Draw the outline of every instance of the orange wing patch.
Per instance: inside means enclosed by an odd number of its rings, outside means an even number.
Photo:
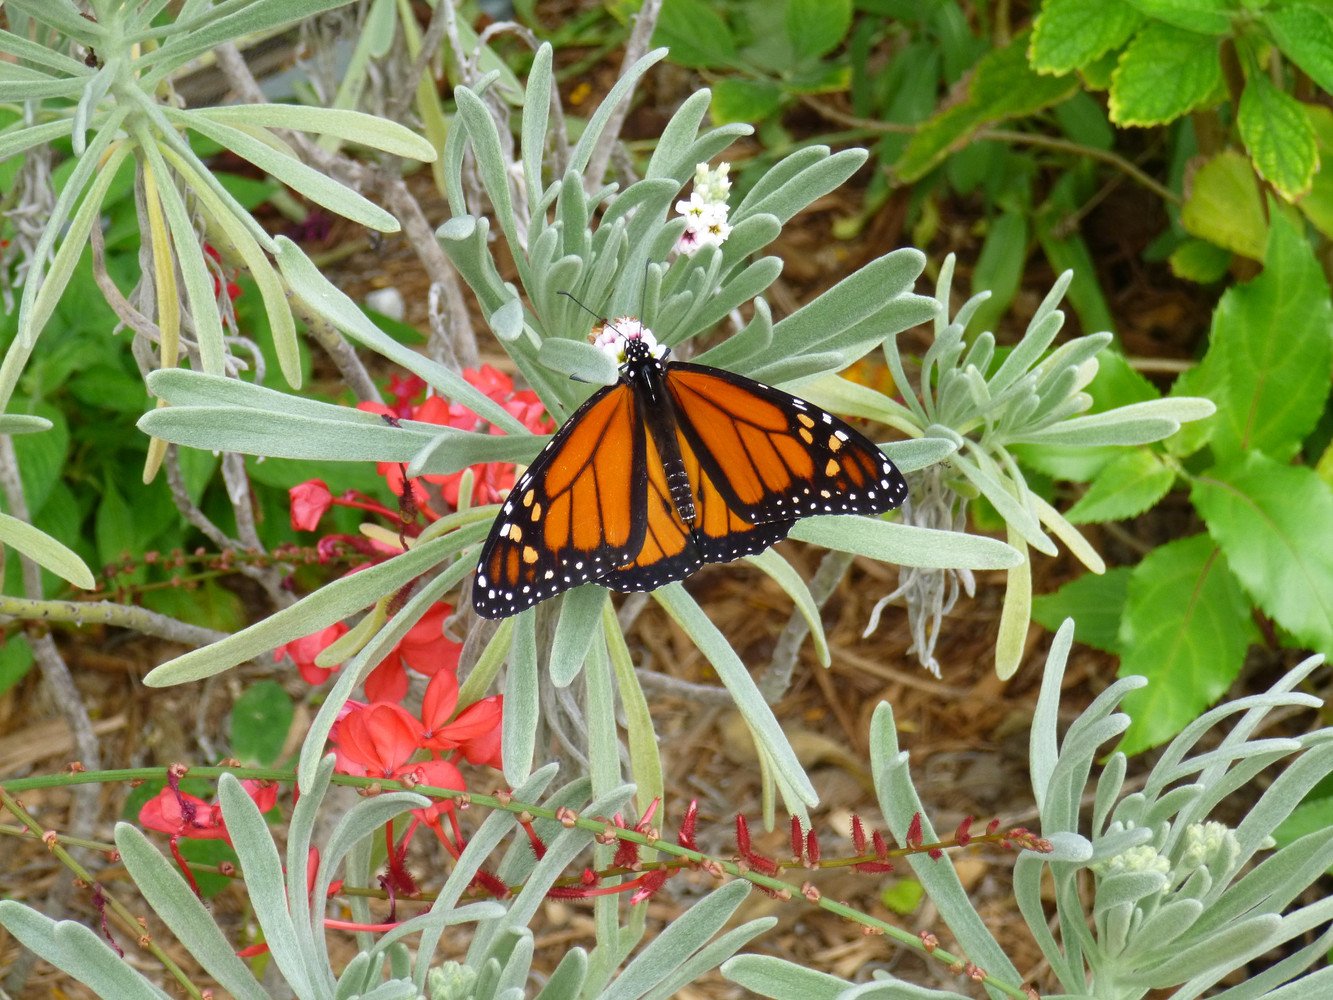
[[[873,443],[837,417],[797,397],[730,372],[686,363],[671,364],[666,379],[681,430],[697,455],[700,466],[732,512],[751,525],[785,522],[822,513],[881,513],[899,505],[908,493],[902,476]]]
[[[497,519],[497,527],[481,553],[473,604],[484,617],[501,617],[512,614],[559,592],[601,576],[641,549],[644,537],[645,431],[637,412],[633,391],[622,383],[598,391],[570,418],[510,491]]]

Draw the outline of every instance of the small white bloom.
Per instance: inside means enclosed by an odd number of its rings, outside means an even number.
[[[697,164],[694,180],[694,190],[706,201],[724,203],[728,200],[731,184],[728,175],[730,164],[724,161],[716,168],[711,170],[706,162]]]
[[[1181,859],[1181,868],[1191,870],[1206,866],[1227,872],[1240,852],[1240,846],[1233,830],[1221,822],[1209,821],[1204,823],[1191,824],[1184,832],[1184,843]]]
[[[598,330],[592,340],[593,345],[603,351],[616,360],[617,364],[623,364],[626,359],[625,347],[628,342],[636,340],[645,342],[652,357],[661,358],[665,353],[665,348],[658,344],[652,331],[634,317],[624,316],[610,321]]]
[[[1171,870],[1170,860],[1151,845],[1139,845],[1114,856],[1096,866],[1098,873],[1105,877],[1128,872],[1156,872],[1166,876]]]

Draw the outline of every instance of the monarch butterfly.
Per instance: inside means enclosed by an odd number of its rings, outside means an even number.
[[[563,425],[509,493],[481,553],[472,593],[475,611],[484,618],[506,618],[566,590],[591,581],[620,592],[650,590],[690,575],[705,563],[729,561],[761,551],[785,537],[799,518],[826,513],[878,514],[899,506],[908,494],[903,476],[872,442],[838,418],[801,399],[738,374],[698,364],[666,361],[667,351],[640,322],[628,317],[605,324],[595,343],[620,360],[620,380],[595,392]]]

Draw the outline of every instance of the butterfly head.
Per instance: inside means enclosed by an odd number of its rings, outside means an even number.
[[[619,366],[634,363],[641,363],[650,359],[662,360],[669,350],[658,343],[651,330],[633,317],[618,317],[594,331],[593,344],[613,358]]]

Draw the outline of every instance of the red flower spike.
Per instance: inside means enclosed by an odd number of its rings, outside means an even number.
[[[943,849],[933,848],[928,850],[928,856],[933,860],[940,860],[944,855]]]
[[[852,827],[851,831],[854,849],[856,854],[863,854],[866,852],[867,840],[864,825],[859,815],[852,814]]]
[[[510,895],[509,887],[501,880],[485,870],[479,870],[471,883],[470,887],[489,894],[497,899],[504,899]]]
[[[618,839],[617,847],[612,862],[613,867],[637,871],[641,865],[639,849],[641,845],[624,839]]]
[[[807,833],[806,854],[806,862],[809,867],[816,868],[819,866],[821,855],[821,850],[818,838],[816,832],[812,829]]]
[[[741,856],[748,859],[751,853],[751,841],[747,822],[742,814],[737,814],[736,821],[736,835],[738,850]]]
[[[853,866],[856,871],[865,873],[880,874],[887,874],[895,871],[895,867],[891,863],[885,862],[872,861],[859,863]]]
[[[872,843],[876,857],[882,862],[888,860],[889,851],[884,836],[879,831],[875,831],[872,838]]]
[[[667,869],[656,869],[641,876],[640,887],[630,898],[631,905],[645,902],[660,890],[670,876],[671,871]]]
[[[954,838],[959,847],[965,847],[971,842],[972,838],[970,831],[971,824],[973,823],[974,817],[969,815],[961,822],[955,832]]]
[[[527,835],[534,855],[537,860],[541,860],[548,849],[537,833],[531,822],[531,818],[524,819],[520,817],[520,823]]]
[[[779,864],[774,860],[764,855],[756,853],[751,853],[747,858],[750,865],[753,870],[761,874],[772,877],[777,875],[781,869]]]
[[[692,799],[682,820],[677,837],[677,841],[680,846],[693,850],[697,850],[697,846],[694,838],[696,829],[698,813],[698,801]]]
[[[792,815],[790,826],[791,846],[794,863],[802,863],[804,859],[804,837],[799,818]]]
[[[906,846],[915,849],[920,847],[923,842],[923,820],[920,812],[915,812],[911,820],[905,840]]]
[[[1000,820],[998,817],[993,819],[987,824],[986,831],[987,835],[994,835],[1000,826]]]

